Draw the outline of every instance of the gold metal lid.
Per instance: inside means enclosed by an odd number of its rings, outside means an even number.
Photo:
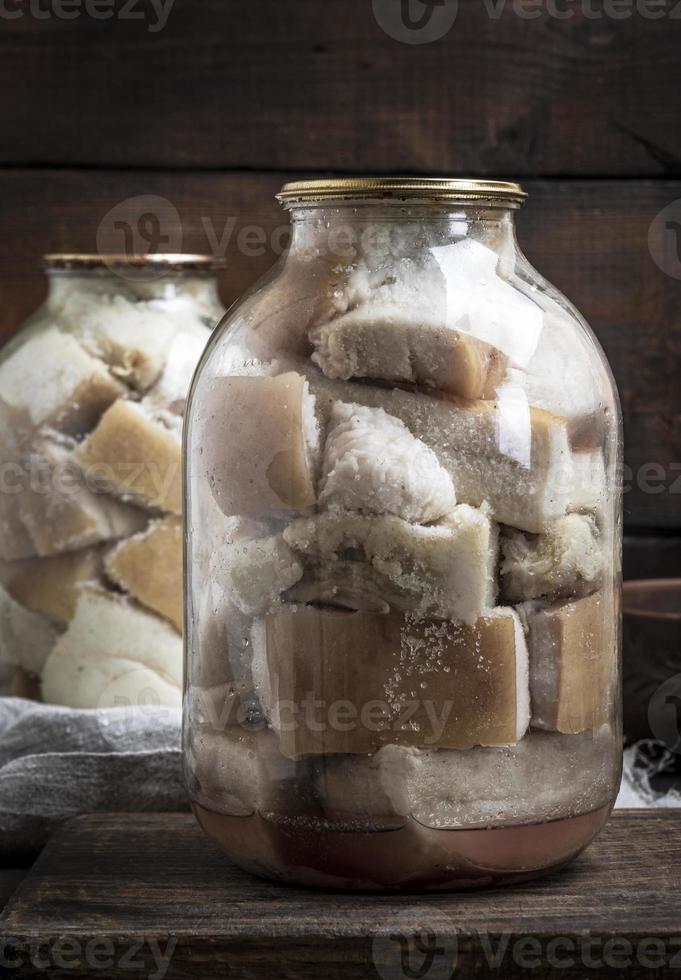
[[[173,271],[183,273],[210,274],[226,268],[225,259],[203,254],[177,253],[139,254],[62,253],[50,253],[43,256],[43,266],[48,271],[94,271],[115,269]]]
[[[519,207],[528,196],[518,183],[505,181],[430,177],[355,177],[345,178],[305,180],[285,184],[276,198],[285,206],[300,203],[313,203],[338,200],[379,200],[475,202],[494,204],[511,207]]]

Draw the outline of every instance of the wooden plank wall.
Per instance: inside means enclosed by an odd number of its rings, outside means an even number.
[[[83,7],[71,20],[55,15],[54,0],[31,0],[43,15],[8,0],[3,9],[21,10],[21,16],[0,18],[0,331],[9,335],[44,293],[38,258],[47,250],[95,250],[98,230],[111,208],[132,197],[152,194],[165,198],[174,209],[183,250],[223,251],[229,261],[223,280],[224,299],[231,302],[272,263],[281,244],[285,220],[272,196],[285,179],[310,173],[432,173],[520,177],[532,196],[518,218],[519,239],[530,259],[575,302],[592,324],[611,361],[623,400],[627,442],[627,530],[647,534],[646,554],[655,553],[657,535],[664,535],[665,569],[681,571],[681,555],[672,537],[681,530],[681,263],[674,222],[681,222],[681,7],[622,0],[459,0],[456,21],[442,37],[419,45],[405,28],[381,27],[394,0],[125,0],[112,0],[111,17],[97,20]],[[244,244],[243,229],[252,225],[264,230],[264,244]]]

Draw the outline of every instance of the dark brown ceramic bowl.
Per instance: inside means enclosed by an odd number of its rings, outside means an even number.
[[[627,736],[633,739],[654,737],[666,742],[670,748],[676,747],[681,739],[681,579],[626,581],[623,588],[623,667],[624,689],[624,729]]]

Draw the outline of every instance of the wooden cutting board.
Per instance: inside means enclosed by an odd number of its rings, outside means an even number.
[[[436,980],[476,977],[515,978],[672,977],[681,973],[681,811],[618,811],[600,837],[573,866],[550,878],[491,892],[409,896],[345,894],[292,888],[263,882],[239,871],[205,838],[190,815],[94,815],[76,819],[56,834],[0,918],[0,976],[55,978],[69,977],[112,978],[143,976],[158,980],[194,977],[245,980],[366,978]]]

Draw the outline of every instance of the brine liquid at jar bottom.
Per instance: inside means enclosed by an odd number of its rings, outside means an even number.
[[[497,829],[446,830],[427,827],[408,817],[401,827],[360,832],[335,829],[329,822],[283,817],[266,818],[258,813],[243,817],[223,815],[195,802],[192,807],[201,826],[242,869],[265,878],[310,886],[359,890],[451,890],[489,887],[521,881],[559,868],[581,852],[605,824],[611,811],[610,805],[570,818]]]

